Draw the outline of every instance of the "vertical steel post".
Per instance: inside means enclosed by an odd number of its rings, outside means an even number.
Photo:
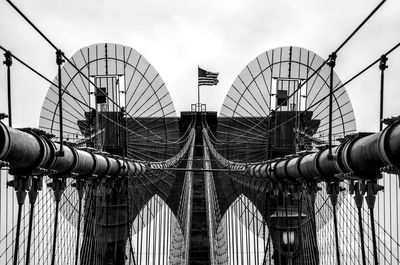
[[[388,68],[387,63],[388,57],[387,59],[386,55],[382,55],[380,59],[380,61],[379,68],[381,72],[380,93],[380,117],[379,126],[381,132],[383,128],[383,113],[384,95],[384,70]]]
[[[336,64],[336,56],[337,58],[336,52],[333,52],[330,57],[328,63],[327,63],[330,68],[330,76],[329,95],[329,126],[328,139],[329,151],[328,156],[328,160],[332,160],[333,159],[332,154],[332,126],[333,106],[333,80],[334,70],[333,70]]]
[[[60,136],[60,149],[57,153],[57,155],[61,157],[64,156],[63,145],[63,117],[62,98],[62,82],[61,77],[62,79],[61,72],[61,66],[65,61],[63,58],[64,55],[62,51],[58,49],[56,52],[56,61],[58,68],[58,93],[59,99],[58,97],[59,117],[59,124],[60,132],[59,130]]]
[[[8,102],[8,113],[9,127],[12,127],[12,120],[11,101],[11,71],[12,59],[12,55],[10,51],[6,51],[4,54],[5,58],[5,62],[4,60],[3,65],[4,63],[7,67],[7,84]]]

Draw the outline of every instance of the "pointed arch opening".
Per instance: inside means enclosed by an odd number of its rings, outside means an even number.
[[[127,259],[125,264],[147,265],[156,264],[175,264],[180,257],[180,252],[183,242],[183,234],[179,222],[174,214],[165,201],[157,195],[154,195],[142,208],[134,219],[132,224],[129,238],[126,247]]]
[[[217,231],[218,235],[224,233],[225,235],[225,242],[219,243],[226,246],[224,250],[226,252],[221,251],[220,255],[224,255],[225,262],[223,264],[235,265],[250,264],[274,264],[272,260],[273,248],[271,237],[267,224],[262,215],[255,205],[245,195],[241,194],[230,206],[222,218]]]

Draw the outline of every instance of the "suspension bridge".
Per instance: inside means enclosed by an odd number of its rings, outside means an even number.
[[[3,47],[6,78],[8,112],[0,115],[0,264],[234,264],[400,264],[399,228],[400,117],[383,117],[385,74],[388,58],[400,45],[395,43],[350,79],[343,83],[334,71],[336,60],[341,50],[386,1],[381,2],[326,60],[308,49],[292,46],[271,49],[259,55],[244,68],[233,83],[218,114],[199,102],[177,115],[171,97],[159,73],[139,52],[129,47],[112,43],[100,43],[81,48],[71,57],[65,55],[17,6],[7,0],[10,5],[56,52],[57,75],[52,81],[12,51],[12,47]],[[42,106],[38,128],[13,128],[11,96],[13,66],[20,64],[50,84]],[[381,80],[380,132],[357,132],[354,111],[345,87],[373,67],[379,68]]]

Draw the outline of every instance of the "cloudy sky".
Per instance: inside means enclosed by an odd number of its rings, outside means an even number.
[[[380,1],[374,0],[245,0],[208,0],[198,1],[172,0],[168,1],[156,0],[137,1],[119,0],[114,1],[40,0],[30,1],[14,0],[15,4],[69,57],[82,47],[101,42],[112,42],[130,46],[145,56],[150,63],[157,69],[169,90],[177,112],[188,110],[197,98],[197,66],[220,73],[220,82],[217,87],[202,87],[202,101],[207,104],[208,110],[219,111],[228,90],[236,77],[247,64],[262,52],[281,46],[299,46],[312,50],[324,58],[337,48]],[[345,81],[400,41],[400,0],[391,0],[386,3],[355,37],[338,55],[336,70],[341,80]],[[35,67],[47,77],[52,80],[56,73],[54,50],[4,1],[0,1],[0,44]],[[13,69],[13,109],[15,126],[38,126],[40,108],[49,85],[14,62]],[[358,129],[362,131],[378,130],[379,102],[379,71],[377,66],[347,87],[355,112]],[[385,116],[400,115],[400,49],[390,56],[386,79],[386,93]],[[0,67],[0,112],[7,112],[6,98],[5,67]]]

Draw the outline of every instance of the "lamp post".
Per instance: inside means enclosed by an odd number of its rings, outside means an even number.
[[[298,211],[297,207],[292,207],[278,207],[274,213],[270,217],[270,227],[272,239],[274,247],[274,254],[273,256],[275,264],[284,265],[293,265],[293,259],[300,254],[301,248],[301,231],[300,227],[303,221],[307,216],[303,213]]]

